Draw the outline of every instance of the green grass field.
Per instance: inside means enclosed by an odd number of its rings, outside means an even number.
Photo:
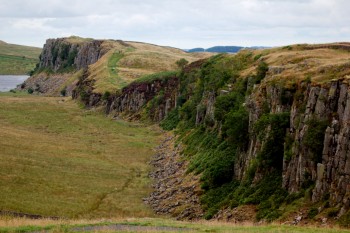
[[[71,218],[136,217],[153,216],[152,211],[142,202],[142,198],[147,196],[150,191],[148,173],[150,168],[148,162],[160,138],[160,134],[156,129],[122,121],[116,121],[106,117],[102,113],[81,109],[77,103],[69,98],[40,97],[21,94],[6,94],[0,94],[0,206],[1,210],[48,216],[55,216]]]
[[[39,56],[41,52],[41,48],[26,46],[10,44],[5,43],[0,41],[0,75],[21,75],[26,74],[30,71],[34,69],[36,64],[39,60]]]

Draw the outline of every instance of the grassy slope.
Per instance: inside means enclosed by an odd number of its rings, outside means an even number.
[[[94,64],[90,66],[90,79],[96,80],[94,85],[95,89],[95,92],[102,93],[109,91],[113,92],[125,86],[135,80],[146,75],[164,71],[176,70],[177,68],[176,61],[182,58],[184,58],[190,62],[195,61],[199,59],[208,57],[212,55],[211,53],[187,53],[179,49],[136,42],[128,42],[106,41],[103,46],[110,48],[110,51]]]
[[[186,53],[178,49],[150,44],[134,42],[126,42],[122,44],[115,42],[108,41],[108,45],[111,50],[96,63],[90,66],[90,78],[96,80],[95,85],[95,92],[114,91],[141,77],[157,72],[174,70],[178,69],[175,63],[178,59],[184,58],[191,62],[199,59],[208,57],[212,55],[208,53]],[[283,80],[290,83],[300,81],[309,78],[318,83],[325,83],[337,77],[349,78],[350,70],[349,66],[350,52],[342,49],[330,49],[329,46],[339,44],[309,45],[304,44],[300,45],[294,45],[277,48],[251,51],[256,59],[263,60],[268,63],[270,67],[278,67],[282,68],[282,72],[274,74],[272,79],[279,80]],[[248,75],[255,72],[257,66],[251,66],[242,72],[242,76]]]
[[[344,78],[349,79],[350,69],[349,63],[350,59],[350,52],[342,49],[334,49],[328,48],[332,45],[336,46],[341,44],[334,43],[334,44],[309,45],[305,44],[294,45],[277,48],[252,51],[255,57],[263,60],[271,66],[271,67],[282,68],[281,72],[272,75],[271,81],[276,80],[276,81],[280,80],[288,82],[298,82],[309,78],[316,83],[326,83],[335,78],[337,79]],[[248,75],[256,70],[256,66],[252,66],[241,73],[243,76]],[[350,50],[350,44],[347,44],[348,49]]]
[[[36,64],[39,60],[39,56],[41,52],[41,48],[32,47],[19,45],[9,44],[0,41],[0,74],[10,74],[14,75],[25,74],[34,69]]]
[[[157,144],[159,135],[156,130],[152,130],[129,123],[109,119],[101,114],[80,109],[75,102],[69,99],[37,97],[24,95],[13,97],[8,94],[1,94],[0,99],[0,193],[0,209],[4,210],[50,216],[77,217],[100,217],[151,216],[152,212],[141,200],[149,191],[148,168],[147,162],[152,153],[152,148]]]

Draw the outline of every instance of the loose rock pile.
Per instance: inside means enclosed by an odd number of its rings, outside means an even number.
[[[199,177],[192,174],[186,174],[187,166],[188,162],[181,158],[181,145],[173,146],[175,139],[173,136],[168,136],[156,149],[156,153],[152,159],[151,163],[155,170],[149,174],[154,181],[153,187],[154,191],[148,198],[144,198],[144,202],[150,205],[157,214],[171,215],[179,220],[192,220],[201,218],[204,215],[200,205],[199,195],[201,191],[199,184]]]

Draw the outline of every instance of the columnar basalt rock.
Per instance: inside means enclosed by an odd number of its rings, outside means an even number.
[[[174,108],[176,107],[176,99],[178,91],[179,81],[176,76],[173,77],[169,77],[165,80],[154,80],[149,82],[141,83],[136,82],[131,84],[122,90],[121,94],[115,95],[107,106],[107,112],[111,114],[116,116],[123,115],[132,115],[136,116],[145,108],[147,104],[148,117],[155,122],[159,122],[164,119],[167,114]],[[154,101],[153,105],[150,101]]]
[[[291,106],[281,104],[281,87],[269,86],[265,89],[264,87],[258,87],[250,97],[247,103],[250,117],[250,128],[254,125],[257,120],[262,114],[263,102],[268,103],[270,113],[276,113],[286,111],[290,111],[290,127],[288,131],[294,142],[292,148],[292,154],[291,158],[285,158],[283,166],[283,187],[290,192],[296,192],[302,189],[304,183],[308,180],[315,182],[315,187],[312,192],[312,198],[313,202],[320,201],[330,194],[331,206],[339,206],[342,208],[341,213],[345,213],[350,207],[350,155],[349,151],[350,139],[349,121],[350,117],[350,92],[348,84],[339,79],[338,81],[333,81],[327,85],[314,85],[303,83],[297,87],[297,91],[301,97],[294,96],[294,100]],[[305,136],[310,129],[308,122],[312,119],[316,119],[322,121],[326,121],[328,126],[324,132],[324,139],[322,151],[322,161],[315,161],[309,148],[304,144]],[[249,143],[249,147],[248,151],[242,154],[237,161],[235,168],[236,178],[242,178],[244,173],[247,169],[251,160],[255,158],[261,147],[261,143],[258,139],[251,137]]]
[[[66,67],[71,66],[78,70],[83,68],[87,68],[89,65],[94,63],[105,54],[109,50],[103,48],[102,43],[105,41],[101,40],[89,40],[78,43],[71,43],[67,41],[67,38],[61,38],[57,39],[48,39],[45,44],[41,53],[40,58],[39,68],[48,68],[57,71]]]

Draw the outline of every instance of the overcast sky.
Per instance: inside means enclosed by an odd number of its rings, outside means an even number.
[[[47,38],[65,37],[72,35],[102,39],[117,39],[147,42],[162,45],[167,45],[180,48],[209,47],[216,45],[234,45],[251,46],[255,45],[274,46],[301,43],[314,43],[344,41],[350,41],[350,0],[344,0],[29,0],[0,0],[0,39],[9,43],[21,44],[42,47]]]

